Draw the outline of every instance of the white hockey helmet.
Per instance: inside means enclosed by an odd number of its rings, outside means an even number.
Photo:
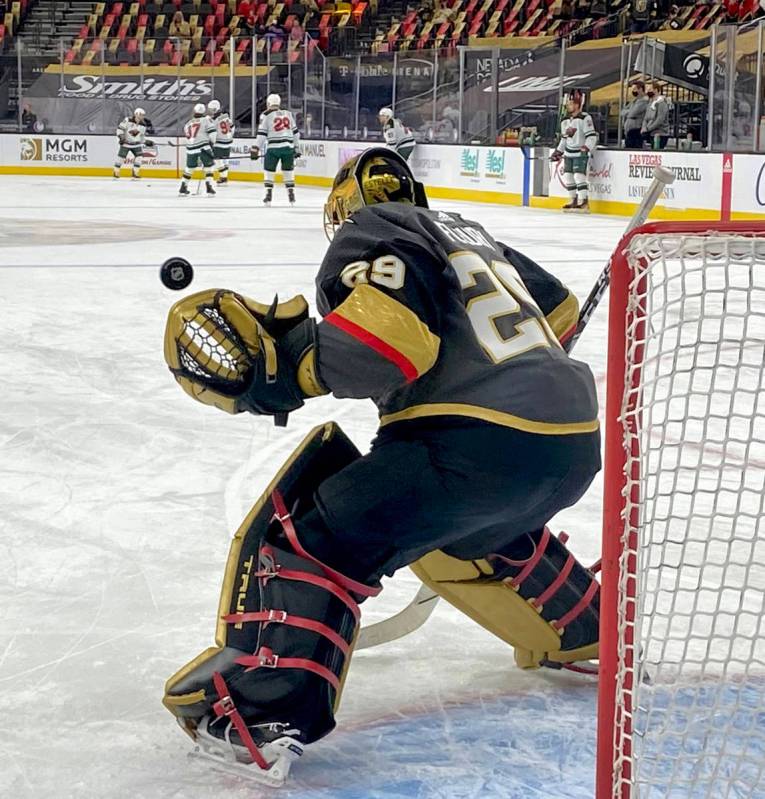
[[[214,100],[209,101],[207,105],[207,112],[211,114],[217,114],[221,109],[221,103],[216,99],[212,99]]]
[[[266,106],[268,110],[272,109],[276,109],[280,108],[281,104],[281,98],[277,93],[269,94],[266,100]]]
[[[206,106],[202,103],[198,103],[194,105],[193,112],[194,116],[204,116],[206,113]]]
[[[381,122],[386,122],[393,118],[393,112],[391,108],[387,107],[382,107],[378,113],[378,117]]]
[[[145,110],[139,107],[134,110],[133,114],[134,118],[141,118],[145,117]]]

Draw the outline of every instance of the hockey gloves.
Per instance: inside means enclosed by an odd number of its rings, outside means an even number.
[[[269,307],[231,291],[213,289],[191,295],[176,303],[169,312],[165,333],[164,352],[167,364],[181,387],[196,400],[233,414],[248,411],[255,414],[275,416],[277,424],[285,424],[288,413],[302,406],[305,398],[328,393],[317,374],[315,363],[315,322],[307,316],[307,305],[302,295],[282,304],[275,302]]]

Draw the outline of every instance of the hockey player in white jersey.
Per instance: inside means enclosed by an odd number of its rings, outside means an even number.
[[[220,102],[214,99],[207,104],[207,111],[208,115],[216,125],[216,141],[213,149],[218,183],[223,184],[228,183],[228,160],[230,156],[235,130],[235,126],[228,112],[222,110]]]
[[[264,181],[265,193],[263,201],[266,206],[271,204],[276,170],[280,162],[290,205],[295,203],[295,190],[294,167],[295,157],[299,155],[299,146],[300,136],[293,113],[281,107],[281,97],[277,94],[270,94],[267,98],[265,112],[261,115],[258,128],[256,144],[251,148],[251,159],[256,160],[264,152]]]
[[[139,179],[144,147],[151,146],[152,142],[146,139],[147,122],[143,108],[136,108],[131,116],[126,117],[118,126],[116,132],[119,144],[118,154],[114,166],[113,175],[115,179],[119,178],[121,168],[128,154],[133,156],[132,169],[132,179]]]
[[[208,195],[215,195],[215,190],[213,184],[213,172],[214,160],[213,149],[216,143],[216,123],[208,116],[205,104],[199,103],[194,106],[192,118],[184,126],[183,133],[186,139],[186,165],[182,175],[182,181],[179,192],[181,196],[189,194],[188,183],[194,170],[201,163],[204,169],[206,191]]]
[[[411,155],[416,143],[413,135],[409,129],[404,126],[400,120],[394,117],[393,112],[390,108],[385,107],[380,109],[378,116],[382,129],[386,145],[393,149],[407,161]]]
[[[561,137],[558,145],[551,155],[551,161],[564,161],[564,184],[569,193],[570,201],[562,207],[564,211],[572,211],[589,214],[588,187],[587,175],[589,160],[597,145],[598,137],[591,116],[582,110],[582,94],[574,89],[567,101],[567,114],[561,124]]]

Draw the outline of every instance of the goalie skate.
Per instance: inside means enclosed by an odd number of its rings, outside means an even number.
[[[299,730],[289,729],[283,724],[268,724],[249,728],[267,767],[263,767],[254,761],[233,725],[222,719],[204,716],[195,730],[196,749],[188,755],[192,758],[203,760],[217,770],[229,774],[236,774],[251,781],[273,787],[282,786],[287,780],[292,762],[301,756],[304,748],[298,739],[291,736],[299,734]]]

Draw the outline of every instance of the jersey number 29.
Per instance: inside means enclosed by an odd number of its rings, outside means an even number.
[[[501,363],[537,347],[560,346],[558,340],[514,267],[507,262],[495,260],[488,264],[478,253],[471,251],[463,251],[450,255],[450,261],[459,278],[463,291],[475,287],[479,275],[485,277],[491,283],[492,289],[467,301],[466,310],[476,336],[487,355],[496,363]],[[516,334],[506,339],[498,330],[496,322],[500,317],[523,315],[527,317],[514,325]]]

